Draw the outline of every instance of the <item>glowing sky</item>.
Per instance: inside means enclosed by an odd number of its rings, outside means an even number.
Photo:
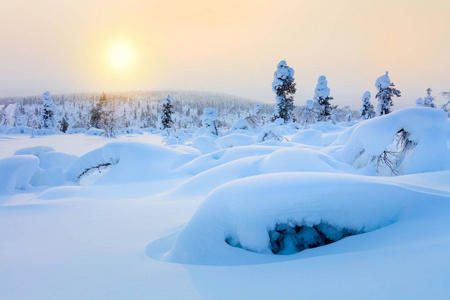
[[[392,80],[403,93],[395,108],[414,104],[415,99],[426,95],[425,88],[432,87],[435,97],[440,92],[450,90],[450,0],[347,1],[331,0],[312,1],[290,0],[286,1],[244,0],[210,1],[154,0],[98,0],[16,0],[2,2],[0,12],[0,96],[23,96],[40,94],[46,90],[56,93],[91,92],[127,90],[174,89],[208,90],[238,95],[261,101],[274,101],[271,84],[277,63],[283,59],[295,70],[298,87],[295,103],[301,105],[313,96],[317,77],[326,74],[335,104],[359,107],[361,96],[366,89],[375,94],[374,81],[388,69]],[[118,43],[125,44],[132,53],[131,62],[125,67],[115,67],[110,58],[111,47]],[[436,97],[438,105],[444,102],[443,97]]]

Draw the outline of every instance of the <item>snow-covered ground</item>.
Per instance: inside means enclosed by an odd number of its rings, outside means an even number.
[[[31,139],[29,135],[0,135],[0,299],[350,299],[450,299],[450,123],[441,111],[427,108],[412,108],[355,124],[313,124],[310,129],[300,130],[288,125],[270,125],[259,132],[251,130],[235,130],[221,137],[197,134],[166,137],[150,133],[123,135],[115,139],[82,134],[37,136]]]

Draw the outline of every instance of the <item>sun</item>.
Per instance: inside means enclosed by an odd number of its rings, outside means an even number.
[[[123,41],[117,41],[110,45],[107,52],[107,56],[108,64],[114,69],[120,71],[124,71],[132,67],[135,62],[136,58],[136,52],[133,46],[129,42]]]

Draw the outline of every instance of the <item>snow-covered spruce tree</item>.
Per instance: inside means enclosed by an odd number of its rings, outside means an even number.
[[[255,116],[259,116],[261,113],[261,105],[262,104],[258,103],[256,104],[255,104],[253,108],[253,112]]]
[[[429,88],[425,91],[427,91],[427,95],[423,100],[425,108],[426,107],[434,108],[436,107],[434,103],[434,97],[431,96],[431,92],[432,92],[431,88]]]
[[[307,129],[309,124],[313,123],[315,122],[314,118],[315,120],[314,111],[313,113],[314,102],[311,100],[307,100],[306,103],[304,111],[304,115],[305,123],[304,122],[305,129]]]
[[[327,85],[327,81],[325,75],[324,77],[323,75],[318,78],[318,82],[315,90],[315,94],[313,99],[317,104],[320,110],[319,113],[319,121],[326,121],[328,120],[330,115],[331,115],[331,110],[332,108],[329,101],[333,99],[333,97],[330,97],[330,90]]]
[[[90,126],[96,128],[104,130],[104,135],[107,137],[116,137],[117,126],[116,121],[114,114],[114,109],[108,109],[107,104],[107,98],[105,93],[103,92],[96,106],[93,107],[91,111]]]
[[[41,128],[46,129],[54,129],[56,126],[56,121],[54,116],[56,111],[56,107],[51,97],[50,92],[47,91],[42,95],[43,105],[41,109],[41,118],[40,120]]]
[[[103,121],[108,117],[104,115],[106,114],[105,107],[107,102],[107,98],[105,93],[103,92],[98,103],[92,108],[91,113],[90,122],[90,126],[96,128],[100,129],[105,122]]]
[[[286,124],[291,118],[292,112],[294,108],[294,101],[293,96],[296,91],[296,85],[294,82],[294,77],[293,77],[295,73],[293,69],[286,65],[286,61],[282,60],[277,66],[277,69],[274,74],[274,79],[272,83],[272,89],[276,94],[276,112],[272,120],[273,121],[281,117]]]
[[[161,129],[164,130],[172,127],[174,123],[172,119],[173,109],[173,103],[172,105],[173,97],[169,95],[167,97],[163,99],[162,105],[161,118]]]
[[[375,115],[374,106],[370,103],[371,93],[368,91],[367,91],[363,94],[362,99],[363,104],[360,110],[360,115],[362,120],[366,120],[375,117]]]
[[[207,134],[211,134],[215,136],[218,136],[217,122],[217,113],[216,109],[212,108],[208,108],[204,109],[204,112],[201,118],[201,120]]]
[[[401,91],[394,88],[395,85],[391,82],[387,71],[386,74],[379,77],[376,81],[375,85],[378,91],[375,98],[378,99],[377,115],[380,116],[388,114],[391,112],[391,108],[394,104],[392,98],[394,96],[401,97]]]
[[[68,123],[65,115],[60,122],[60,131],[64,133],[66,133],[67,130],[69,126],[69,123]]]
[[[117,129],[117,123],[113,111],[105,111],[102,115],[102,120],[101,125],[104,130],[105,134],[105,137],[114,138],[116,137]]]

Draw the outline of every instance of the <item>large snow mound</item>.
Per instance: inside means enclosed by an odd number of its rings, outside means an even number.
[[[39,159],[37,157],[30,155],[22,155],[5,158],[0,160],[0,193],[12,193],[16,189],[24,190],[30,187],[30,180],[34,173],[38,168],[39,163]]]
[[[292,142],[299,143],[307,145],[317,146],[322,147],[324,144],[322,137],[322,132],[318,130],[313,129],[309,129],[307,130],[303,130],[299,132],[292,137],[290,141]]]
[[[351,132],[350,137],[342,139],[345,143],[337,153],[343,161],[358,168],[363,168],[375,163],[375,159],[385,154],[393,154],[392,162],[396,172],[399,174],[409,174],[444,170],[446,164],[447,154],[447,146],[444,131],[444,127],[446,118],[444,112],[440,110],[428,108],[419,108],[415,107],[402,110],[380,117],[364,121],[358,124]],[[407,146],[398,148],[402,142],[396,139],[401,132],[406,139]]]
[[[171,148],[141,143],[130,142],[126,143],[122,142],[108,143],[103,147],[92,151],[80,157],[72,163],[67,172],[67,179],[73,181],[79,181],[83,176],[87,176],[97,172],[101,172],[102,168],[110,168],[109,172],[98,181],[104,184],[134,182],[139,182],[153,180],[160,180],[167,179],[175,175],[173,170],[196,157],[196,155],[178,151]]]
[[[233,133],[217,139],[216,142],[219,145],[223,148],[228,148],[240,146],[246,146],[251,145],[255,143],[255,138],[246,134],[237,133]]]
[[[423,194],[406,189],[399,186],[361,176],[318,173],[279,173],[249,177],[228,183],[213,191],[202,204],[189,222],[179,233],[170,251],[163,256],[163,261],[192,264],[229,265],[253,263],[264,259],[251,252],[270,254],[286,250],[285,254],[298,252],[303,249],[294,249],[300,246],[293,244],[294,234],[283,246],[288,249],[274,249],[274,231],[279,230],[281,226],[304,229],[302,235],[303,239],[313,239],[319,230],[330,240],[336,240],[349,235],[372,231],[394,223],[400,218],[403,210],[412,202],[423,198]],[[311,233],[312,227],[316,232]]]

